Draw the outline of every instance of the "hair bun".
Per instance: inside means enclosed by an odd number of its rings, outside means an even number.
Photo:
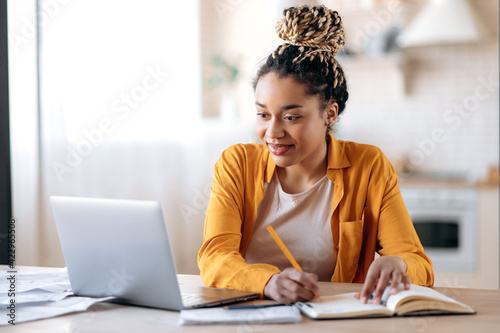
[[[339,50],[342,49],[345,43],[345,35],[340,16],[337,12],[329,9],[323,5],[311,7],[305,6],[287,8],[283,12],[283,17],[276,23],[276,30],[279,37],[290,44],[315,48],[319,51],[324,51],[331,52],[330,56],[336,55]]]

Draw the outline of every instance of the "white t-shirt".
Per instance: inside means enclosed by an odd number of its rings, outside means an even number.
[[[270,183],[265,185],[266,189],[265,197],[259,206],[256,222],[248,246],[244,255],[246,262],[250,264],[265,263],[277,266],[281,270],[292,266],[272,237],[266,229],[267,225],[272,225],[276,232],[304,271],[317,274],[320,281],[330,281],[333,274],[336,261],[333,248],[332,234],[330,221],[334,189],[334,184],[325,176],[304,192],[296,194],[288,194],[283,191],[276,171]]]

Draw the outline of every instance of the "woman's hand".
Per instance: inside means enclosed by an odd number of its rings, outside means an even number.
[[[398,285],[403,282],[405,290],[410,289],[410,280],[406,273],[406,264],[400,257],[394,256],[383,256],[376,259],[371,265],[369,269],[361,292],[355,295],[356,298],[361,300],[365,304],[373,292],[375,291],[372,301],[373,304],[379,304],[384,291],[389,284],[391,285],[390,294],[396,294]]]
[[[264,288],[264,295],[281,303],[288,304],[294,303],[300,301],[311,301],[315,296],[320,294],[320,290],[317,284],[318,276],[312,273],[301,272],[293,268],[287,268],[280,273],[272,276]]]

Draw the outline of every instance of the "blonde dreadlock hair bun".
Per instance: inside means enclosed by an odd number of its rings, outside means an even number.
[[[292,62],[299,63],[305,59],[313,60],[317,56],[321,62],[329,63],[333,66],[333,71],[336,71],[337,63],[334,57],[340,49],[344,48],[345,42],[345,35],[341,19],[338,12],[329,9],[323,5],[311,7],[307,6],[291,7],[284,10],[283,17],[276,23],[276,30],[279,37],[287,43],[280,45],[273,55],[274,58],[277,52],[281,55],[288,46],[292,45],[299,46],[300,54]],[[336,80],[334,86],[342,82],[343,77],[336,74],[335,76]],[[325,66],[325,75],[327,75],[329,66]]]
[[[315,48],[317,52],[329,52],[333,57],[345,45],[345,34],[339,13],[331,10],[324,6],[311,7],[305,6],[300,7],[291,7],[284,10],[283,17],[276,23],[276,30],[279,37],[290,44]]]
[[[322,110],[323,110],[334,102],[338,104],[338,116],[342,113],[345,108],[349,95],[346,81],[342,67],[336,62],[335,55],[345,44],[345,35],[340,16],[336,11],[329,10],[326,6],[318,6],[312,7],[303,6],[284,9],[284,16],[277,22],[276,29],[278,36],[286,42],[281,45],[266,58],[265,63],[261,65],[253,82],[254,90],[262,76],[272,72],[280,78],[287,77],[293,77],[296,82],[304,84],[307,88],[307,94],[313,96],[319,96]]]

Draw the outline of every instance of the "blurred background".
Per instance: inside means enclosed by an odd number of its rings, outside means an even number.
[[[335,137],[380,146],[398,171],[403,196],[425,248],[435,265],[437,286],[499,288],[499,218],[498,177],[499,157],[498,0],[341,0],[319,1],[209,0],[162,1],[158,0],[55,0],[21,1],[8,1],[13,216],[16,220],[17,265],[65,266],[48,200],[51,195],[158,200],[162,203],[179,273],[199,273],[195,260],[202,241],[204,215],[210,191],[213,166],[222,151],[234,143],[256,142],[253,128],[255,115],[252,80],[260,63],[281,43],[273,28],[287,6],[323,4],[340,13],[346,32],[346,47],[337,57],[346,74],[350,95],[346,110],[334,128]]]

